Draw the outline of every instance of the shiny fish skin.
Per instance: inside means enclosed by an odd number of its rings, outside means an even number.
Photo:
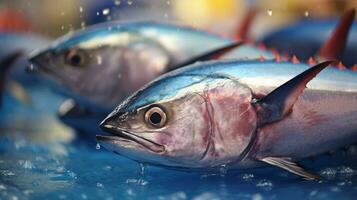
[[[69,34],[57,40],[47,47],[33,52],[31,58],[32,62],[39,66],[49,79],[58,84],[65,90],[68,96],[75,99],[79,104],[88,104],[92,107],[95,106],[106,110],[110,110],[115,106],[117,102],[122,100],[143,85],[166,71],[168,66],[177,64],[208,51],[228,44],[233,42],[232,40],[223,38],[218,36],[194,29],[181,26],[152,22],[129,22],[125,23],[113,22],[109,22],[87,28],[83,31],[79,31],[73,34]],[[261,50],[252,45],[247,44],[241,46],[226,55],[225,58],[248,59],[254,59],[263,56],[267,59],[274,58],[274,55],[264,50]],[[71,51],[80,51],[85,54],[87,58],[82,67],[73,67],[64,62],[66,54]]]
[[[139,90],[120,105],[102,122],[101,127],[114,135],[109,137],[97,137],[100,143],[108,149],[137,161],[170,168],[212,170],[226,164],[230,168],[241,168],[256,167],[262,164],[258,160],[267,157],[288,157],[295,161],[311,156],[323,153],[356,142],[357,117],[357,75],[354,71],[341,70],[331,67],[324,70],[312,80],[292,108],[292,112],[281,120],[257,129],[257,136],[247,157],[242,159],[241,155],[249,144],[257,125],[257,114],[252,104],[256,98],[261,98],[276,88],[312,66],[305,64],[294,64],[287,62],[261,61],[215,61],[200,63],[171,72],[158,78]],[[167,113],[168,119],[165,126],[157,129],[149,126],[143,120],[143,113],[153,106],[160,107]],[[146,142],[138,143],[130,139],[131,135],[145,139]],[[165,148],[164,152],[154,152],[152,148]],[[120,139],[127,136],[129,139]]]

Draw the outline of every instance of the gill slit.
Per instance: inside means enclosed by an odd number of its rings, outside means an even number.
[[[213,142],[212,133],[213,130],[212,125],[213,124],[212,121],[211,115],[210,111],[208,107],[208,103],[206,97],[198,93],[197,93],[204,101],[205,106],[206,110],[207,114],[208,112],[209,124],[208,133],[205,134],[208,135],[207,145],[206,146],[205,150],[202,155],[200,159],[201,160],[203,160],[206,156]]]

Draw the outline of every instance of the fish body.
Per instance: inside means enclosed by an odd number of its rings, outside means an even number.
[[[273,104],[268,113],[259,111],[267,105],[263,103],[257,107],[257,102],[272,93],[285,83],[311,67],[305,63],[293,64],[289,62],[261,61],[216,61],[196,64],[169,73],[158,78],[135,93],[120,105],[102,122],[101,127],[105,130],[113,134],[113,136],[97,136],[98,141],[109,150],[143,163],[148,163],[165,167],[192,170],[210,170],[225,166],[232,169],[250,168],[262,165],[262,161],[270,164],[284,166],[292,166],[290,170],[300,171],[293,162],[356,142],[357,116],[357,75],[354,71],[340,70],[330,67],[324,70],[308,83],[307,87],[292,105],[291,110],[284,110],[284,115],[279,114],[279,104]],[[292,99],[283,100],[281,106],[289,105]],[[283,94],[276,98],[283,98]]]
[[[323,20],[311,19],[309,20],[303,20],[291,25],[282,28],[273,32],[262,39],[262,42],[269,47],[273,47],[282,52],[287,52],[291,55],[295,55],[304,60],[306,60],[313,55],[315,55],[321,47],[324,42],[330,37],[331,33],[334,29],[338,23],[338,20]],[[348,66],[351,66],[355,64],[355,57],[357,50],[357,22],[353,22],[350,31],[346,44],[345,50],[341,57],[342,63]]]
[[[109,22],[90,27],[61,38],[42,49],[36,50],[31,56],[31,60],[50,81],[49,85],[65,96],[74,100],[76,105],[86,112],[91,112],[90,116],[86,115],[72,114],[75,112],[60,112],[59,117],[63,122],[78,130],[94,134],[98,133],[97,125],[116,105],[142,86],[162,74],[170,70],[170,67],[183,63],[187,60],[210,50],[232,43],[233,41],[219,36],[183,26],[152,22],[129,22],[125,23]],[[260,49],[251,44],[243,44],[224,55],[223,59],[231,57],[245,59],[251,58],[255,59],[263,56],[267,59],[274,58],[273,54],[265,50]],[[88,128],[88,123],[96,119],[97,123],[93,123],[92,127]],[[75,63],[75,59],[80,59],[79,63]],[[73,110],[79,109],[73,106]]]
[[[167,71],[167,67],[174,65],[213,49],[232,43],[232,40],[187,27],[173,25],[154,22],[134,22],[126,23],[110,22],[94,26],[59,39],[48,47],[33,53],[31,60],[43,70],[50,79],[64,87],[68,92],[68,96],[74,98],[79,104],[86,104],[108,110],[112,109],[118,101],[122,100],[146,83]],[[245,44],[227,54],[227,57],[247,59],[263,57],[267,59],[274,58],[273,54],[249,44]],[[83,65],[74,63],[73,57],[83,60]]]

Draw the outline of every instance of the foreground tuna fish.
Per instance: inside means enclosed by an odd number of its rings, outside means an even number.
[[[104,130],[113,134],[113,136],[97,136],[97,140],[107,149],[140,162],[171,168],[191,170],[214,170],[223,165],[233,169],[257,167],[264,163],[280,167],[307,179],[318,179],[318,176],[306,171],[295,163],[296,161],[356,142],[357,118],[357,76],[356,72],[331,68],[326,69],[313,79],[321,70],[328,66],[331,62],[324,62],[312,67],[306,64],[293,64],[285,62],[233,61],[217,61],[197,64],[174,71],[158,78],[134,94],[113,111],[100,125]],[[304,90],[308,82],[308,89]]]

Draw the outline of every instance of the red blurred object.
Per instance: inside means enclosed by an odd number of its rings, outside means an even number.
[[[0,9],[0,32],[24,32],[28,31],[32,29],[30,22],[20,13],[11,9],[5,8],[6,9],[2,8],[4,9]]]

